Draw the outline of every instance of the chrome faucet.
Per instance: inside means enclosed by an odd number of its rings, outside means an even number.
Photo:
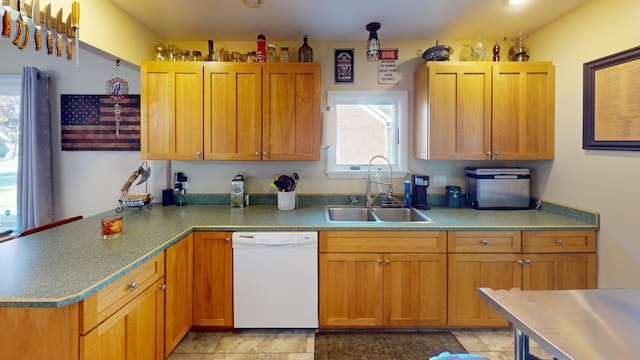
[[[383,204],[388,201],[392,200],[393,193],[392,180],[393,171],[392,166],[389,160],[385,157],[381,155],[376,155],[371,158],[368,165],[367,185],[366,200],[366,207],[372,207],[374,200],[380,195],[372,196],[371,191],[371,183],[374,183],[384,185],[387,187],[386,196],[386,201],[383,198],[382,202]],[[374,180],[371,179],[371,167],[372,163],[376,158],[380,158],[386,161],[389,167],[389,177],[388,182],[382,182],[378,179]]]

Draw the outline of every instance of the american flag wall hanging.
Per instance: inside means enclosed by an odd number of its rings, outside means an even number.
[[[108,95],[62,95],[61,96],[61,129],[62,151],[140,151],[140,95],[130,95],[119,101],[121,114],[118,128],[116,120],[115,107],[116,101]]]

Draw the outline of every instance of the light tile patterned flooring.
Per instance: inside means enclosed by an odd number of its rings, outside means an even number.
[[[203,332],[190,332],[182,341],[167,360],[314,360],[314,336],[315,330],[280,330],[248,329],[246,330]],[[514,352],[513,348],[514,340],[512,330],[457,330],[450,330],[465,348],[470,353],[483,355],[492,360],[506,360],[513,359]],[[552,359],[532,341],[530,345],[530,352],[541,359]]]

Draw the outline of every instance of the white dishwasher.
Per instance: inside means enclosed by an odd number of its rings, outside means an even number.
[[[232,237],[233,257],[234,328],[318,328],[318,232],[234,232]]]

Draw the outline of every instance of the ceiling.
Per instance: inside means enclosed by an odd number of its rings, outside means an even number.
[[[508,6],[506,0],[293,0],[264,0],[262,7],[252,8],[242,5],[241,0],[110,0],[116,5],[166,40],[217,40],[234,41],[255,40],[258,33],[264,33],[268,39],[280,40],[297,39],[308,33],[310,41],[366,40],[368,34],[365,28],[366,24],[373,21],[381,22],[382,26],[378,33],[382,43],[385,39],[400,40],[442,39],[447,40],[471,40],[482,37],[488,40],[508,38],[515,38],[519,31],[530,33],[590,0],[529,0],[524,4]]]

